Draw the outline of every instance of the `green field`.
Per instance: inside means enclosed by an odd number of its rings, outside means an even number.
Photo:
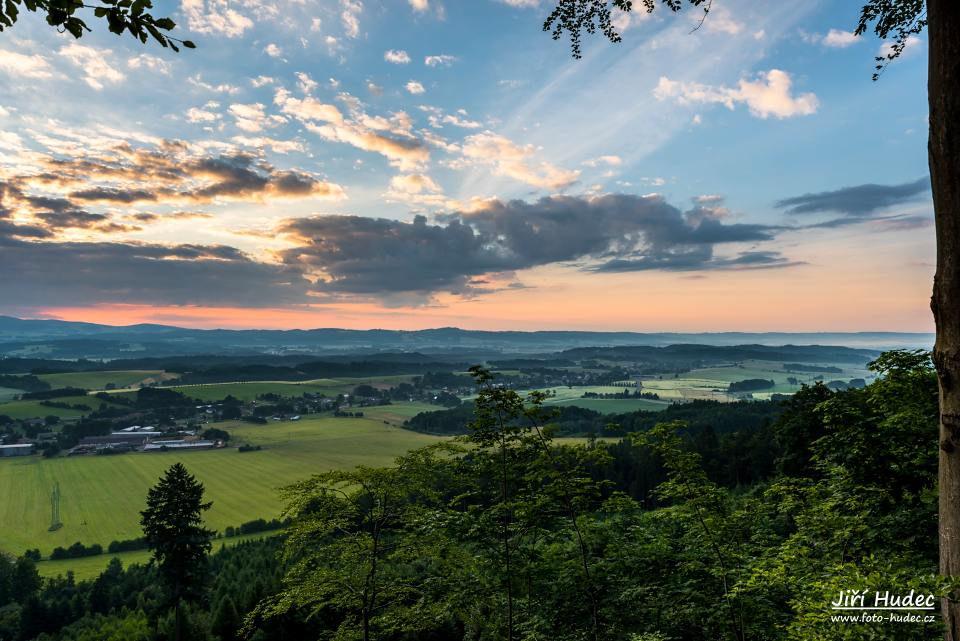
[[[44,374],[37,377],[48,383],[54,388],[73,387],[95,390],[103,390],[109,383],[118,388],[124,388],[138,385],[140,383],[147,383],[167,379],[176,375],[166,373],[160,370],[125,370],[121,371],[106,371],[74,372],[51,374]]]
[[[368,407],[362,408],[365,418],[384,421],[394,425],[401,425],[410,418],[424,412],[431,412],[446,409],[441,406],[422,403],[395,403],[390,405]]]
[[[643,410],[652,411],[663,410],[669,403],[697,400],[735,401],[746,396],[727,393],[729,383],[749,379],[774,380],[775,387],[751,394],[753,399],[767,399],[774,393],[791,394],[800,389],[800,385],[787,383],[787,378],[796,378],[801,383],[810,383],[818,376],[813,373],[795,373],[784,370],[781,363],[766,361],[746,361],[740,364],[697,369],[677,375],[665,374],[660,377],[642,377],[643,391],[656,393],[662,400],[640,399],[582,399],[584,392],[607,394],[622,392],[624,388],[613,386],[582,386],[549,388],[556,395],[546,401],[545,405],[566,405],[580,407],[604,413],[622,413]],[[825,373],[818,375],[824,380],[840,380],[847,381],[853,378],[869,378],[870,372],[863,368],[853,368],[843,365],[823,363],[842,368],[842,373]]]
[[[110,456],[60,457],[49,459],[34,456],[0,461],[0,523],[13,524],[0,529],[0,549],[14,553],[38,547],[45,556],[56,546],[67,546],[78,540],[86,544],[99,543],[105,547],[113,540],[139,537],[138,517],[148,489],[173,462],[180,460],[204,483],[213,506],[206,516],[209,526],[217,530],[257,518],[277,517],[282,507],[277,495],[277,488],[324,470],[386,464],[410,449],[436,442],[438,438],[384,425],[383,419],[369,418],[310,418],[295,422],[274,422],[264,425],[230,422],[217,425],[230,431],[234,441],[264,446],[262,451],[239,453],[235,448],[192,452],[138,453]],[[50,495],[55,482],[60,484],[62,529],[48,533],[50,521]]]
[[[46,407],[41,405],[39,401],[10,401],[0,404],[0,415],[5,415],[15,419],[23,419],[43,417],[51,415],[64,419],[80,418],[88,412],[78,410]],[[62,402],[65,399],[55,399]],[[95,405],[90,405],[91,408],[95,408]]]
[[[621,393],[624,388],[611,386],[578,386],[573,388],[565,387],[558,387],[548,389],[553,395],[544,402],[545,407],[556,406],[575,406],[607,414],[640,411],[658,411],[666,408],[669,403],[665,401],[660,401],[648,399],[605,399],[583,398],[583,394],[587,392],[602,394],[608,394]]]
[[[669,405],[667,402],[647,399],[593,399],[575,398],[577,399],[554,400],[548,401],[544,406],[572,406],[587,409],[605,414],[626,413],[640,411],[661,411]]]
[[[44,406],[37,400],[26,400],[22,401],[10,401],[0,404],[0,415],[6,415],[14,419],[22,419],[43,417],[51,415],[64,419],[77,419],[90,412],[81,410]],[[63,403],[70,405],[87,405],[94,411],[105,401],[91,396],[70,396],[51,399],[52,402]]]
[[[149,562],[151,554],[149,550],[138,550],[111,554],[107,553],[100,555],[71,559],[52,560],[45,560],[37,563],[37,569],[41,576],[51,577],[64,575],[71,570],[77,580],[93,579],[97,577],[105,568],[112,558],[119,558],[124,567],[134,564],[144,564]],[[274,531],[213,540],[212,552],[216,552],[224,547],[229,547],[247,541],[260,539],[275,535]]]
[[[0,387],[0,402],[6,401],[11,399],[23,392],[23,390],[16,389],[10,388]]]
[[[351,393],[358,385],[367,384],[380,388],[388,388],[403,382],[409,382],[412,377],[404,375],[393,376],[331,379],[321,379],[299,382],[269,381],[236,382],[171,386],[170,388],[196,399],[206,402],[220,400],[229,395],[243,401],[255,400],[260,395],[270,393],[291,397],[300,396],[305,393],[318,393],[333,397],[342,393]]]

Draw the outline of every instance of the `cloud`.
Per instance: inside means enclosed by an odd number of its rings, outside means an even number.
[[[300,99],[292,97],[289,92],[282,88],[275,91],[274,101],[284,113],[288,114],[302,121],[314,121],[319,120],[334,123],[341,123],[345,120],[339,109],[334,105],[322,102],[310,96]]]
[[[262,51],[269,56],[275,58],[280,58],[282,55],[282,50],[279,46],[274,43],[269,43]]]
[[[706,28],[711,31],[724,33],[730,35],[737,35],[744,30],[744,24],[735,20],[730,12],[722,6],[718,6],[709,8],[709,14],[703,19],[703,23]],[[701,16],[694,15],[694,19],[699,23]]]
[[[429,55],[424,57],[424,64],[429,67],[436,67],[441,66],[448,67],[459,60],[454,55],[440,54],[438,55]]]
[[[254,137],[240,136],[234,136],[230,140],[239,145],[260,149],[263,148],[268,148],[277,153],[284,154],[292,152],[301,152],[305,150],[303,144],[295,140],[284,140],[263,136]]]
[[[405,171],[412,171],[429,160],[429,151],[422,141],[412,136],[409,131],[409,117],[400,111],[392,118],[372,117],[363,112],[357,99],[344,93],[341,97],[351,108],[349,119],[335,106],[310,97],[299,99],[295,98],[283,88],[276,90],[274,101],[284,113],[292,116],[302,122],[307,130],[327,140],[345,143],[360,149],[381,154],[389,160],[391,165]]]
[[[579,172],[565,170],[547,162],[536,163],[532,161],[535,151],[534,147],[518,145],[507,138],[489,131],[465,137],[462,149],[463,157],[469,162],[492,166],[496,174],[510,177],[533,186],[548,189],[561,189],[572,185],[579,178]]]
[[[185,115],[187,121],[193,123],[210,123],[220,119],[221,115],[210,110],[194,107],[188,109]]]
[[[606,155],[584,161],[582,164],[589,167],[595,167],[603,165],[612,166],[620,166],[622,163],[622,159],[616,155]]]
[[[395,176],[391,179],[389,190],[383,195],[388,202],[402,202],[415,205],[420,205],[432,207],[449,208],[455,207],[459,204],[447,198],[443,193],[443,189],[427,174],[414,173]]]
[[[424,86],[419,82],[411,80],[406,83],[405,88],[410,94],[415,95],[423,94],[425,90]]]
[[[32,218],[39,223],[54,219],[42,214],[52,211],[62,213],[73,210],[83,210],[92,205],[114,206],[140,203],[163,204],[226,202],[262,202],[266,200],[343,200],[346,196],[342,187],[311,174],[292,169],[279,169],[265,162],[257,153],[234,151],[214,156],[198,152],[180,141],[164,141],[157,147],[134,147],[124,142],[110,147],[76,151],[69,157],[33,154],[33,167],[9,178],[2,207],[16,212],[20,219]]]
[[[905,41],[903,50],[900,56],[906,56],[918,51],[922,43],[922,39],[915,35],[909,35]],[[886,41],[881,44],[877,54],[880,58],[888,59],[895,53],[894,42]]]
[[[181,8],[187,19],[187,26],[192,31],[200,33],[221,35],[230,38],[241,36],[245,31],[253,26],[253,21],[249,18],[230,7],[228,0],[181,0]]]
[[[358,38],[360,29],[359,17],[363,9],[362,3],[357,0],[341,0],[342,11],[340,16],[346,36],[350,38]]]
[[[29,55],[7,50],[0,49],[0,71],[14,77],[23,78],[45,79],[53,77],[53,68],[44,56],[35,54]]]
[[[444,124],[449,124],[458,127],[468,129],[477,129],[483,126],[477,121],[469,119],[467,111],[459,108],[455,114],[445,114],[441,108],[428,105],[420,105],[419,109],[428,114],[428,121],[431,127],[438,129],[443,128]]]
[[[215,218],[212,214],[203,212],[183,211],[176,211],[165,214],[160,214],[149,212],[138,212],[126,215],[126,218],[130,220],[145,224],[156,224],[178,220],[205,219]]]
[[[0,298],[16,302],[19,306],[82,305],[105,303],[263,307],[304,302],[308,284],[298,271],[287,266],[258,262],[234,248],[216,245],[166,245],[113,242],[29,242],[4,236],[0,227],[0,273],[17,273],[17,278],[0,279]]]
[[[197,87],[208,91],[233,95],[240,92],[240,88],[234,85],[223,83],[215,85],[203,81],[201,76],[198,74],[187,79],[189,83]]]
[[[305,72],[296,72],[295,76],[298,78],[298,89],[305,94],[309,94],[318,87],[318,83],[314,80]]]
[[[930,190],[930,178],[924,177],[912,182],[894,185],[865,184],[842,188],[837,190],[813,193],[783,199],[775,203],[777,208],[784,209],[786,214],[797,215],[823,213],[838,213],[854,218],[863,218],[883,209],[907,202],[915,201]]]
[[[59,54],[83,71],[85,82],[95,90],[102,90],[105,84],[116,84],[123,81],[126,77],[124,74],[111,65],[108,61],[112,54],[110,49],[97,49],[78,44],[74,42],[59,49]]]
[[[427,11],[429,8],[429,0],[408,0],[411,7],[415,12],[421,13]]]
[[[585,271],[669,270],[674,271],[759,268],[795,264],[774,252],[752,250],[725,257],[714,255],[714,247],[721,244],[771,241],[778,228],[747,224],[726,224],[714,218],[698,218],[671,206],[659,196],[610,195],[595,197],[548,197],[535,202],[491,200],[468,212],[458,212],[438,217],[438,224],[429,224],[422,215],[409,222],[353,216],[325,215],[285,220],[277,232],[298,246],[281,252],[284,265],[299,267],[315,279],[318,292],[382,296],[412,292],[428,297],[440,291],[472,296],[484,290],[476,287],[477,278],[489,274],[502,274],[554,263],[576,263]],[[399,177],[411,190],[430,191],[439,187],[418,177]]]
[[[823,37],[822,42],[824,46],[835,48],[845,48],[855,44],[858,40],[858,36],[850,32],[834,29],[830,29],[827,34]]]
[[[167,75],[169,75],[171,70],[171,66],[169,62],[161,58],[147,54],[141,54],[127,59],[127,67],[135,70],[146,69]]]
[[[265,128],[286,122],[286,117],[275,115],[267,115],[265,111],[265,106],[261,103],[253,103],[251,104],[234,104],[230,105],[229,110],[230,114],[235,118],[235,123],[238,128],[246,132],[255,133],[260,131]]]
[[[740,79],[737,89],[720,86],[714,86],[691,82],[674,81],[662,76],[653,92],[658,101],[671,99],[680,105],[703,104],[721,104],[732,110],[738,102],[746,104],[751,114],[757,117],[765,119],[771,116],[780,119],[813,114],[820,104],[814,93],[799,94],[795,96],[791,94],[792,80],[789,73],[776,69],[765,72],[761,72],[756,80]]]
[[[403,50],[389,50],[384,53],[384,60],[393,64],[406,64],[410,63],[411,59],[408,53]]]

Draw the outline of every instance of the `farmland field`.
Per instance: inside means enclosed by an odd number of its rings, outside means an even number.
[[[614,386],[581,386],[548,388],[556,395],[546,401],[544,405],[566,405],[580,407],[604,413],[618,413],[642,410],[653,411],[664,409],[669,403],[698,400],[735,401],[745,396],[727,392],[730,383],[750,379],[774,380],[774,387],[753,393],[752,399],[768,399],[773,393],[792,394],[799,390],[801,385],[788,383],[788,379],[795,378],[800,383],[812,383],[815,379],[848,381],[853,378],[868,378],[870,374],[866,369],[841,366],[842,372],[817,374],[805,372],[798,373],[785,370],[782,363],[766,361],[746,361],[740,364],[697,369],[676,375],[670,374],[654,377],[646,376],[642,378],[642,391],[656,393],[662,400],[642,399],[602,399],[582,398],[585,392],[604,394],[621,393],[625,388]]]
[[[658,411],[666,408],[668,402],[638,398],[599,399],[591,398],[582,398],[583,394],[587,392],[602,394],[613,394],[623,392],[624,387],[604,386],[578,386],[573,388],[561,387],[549,388],[553,395],[545,401],[544,406],[573,406],[588,409],[602,413],[624,413],[643,410],[650,411]]]
[[[144,564],[149,562],[151,554],[149,550],[136,550],[127,552],[111,553],[70,559],[44,560],[37,563],[37,569],[41,576],[52,577],[65,574],[71,570],[77,580],[94,579],[103,571],[112,558],[119,558],[124,567],[134,564]],[[262,532],[260,533],[217,539],[213,541],[212,552],[244,542],[270,537],[277,532]]]
[[[270,393],[286,396],[300,396],[304,393],[317,393],[333,396],[343,393],[350,393],[358,385],[369,384],[375,387],[390,387],[410,380],[411,376],[399,375],[375,377],[330,379],[319,379],[301,382],[269,381],[235,382],[171,386],[170,388],[193,398],[204,401],[221,400],[229,394],[242,401],[254,400],[260,395]]]
[[[38,378],[48,383],[54,388],[67,387],[75,387],[93,390],[103,390],[109,383],[118,388],[134,386],[142,382],[147,383],[168,379],[177,375],[157,370],[124,370],[122,371],[104,371],[74,372],[38,375]]]
[[[10,388],[0,387],[0,402],[9,400],[22,393],[22,390]]]
[[[5,415],[15,419],[22,419],[42,417],[52,415],[64,419],[72,419],[79,418],[90,412],[71,408],[62,408],[43,405],[37,400],[25,400],[19,401],[15,400],[0,403],[0,415]],[[51,400],[57,403],[64,403],[70,405],[86,405],[92,410],[97,408],[105,401],[91,396],[70,396],[68,397],[59,397]]]
[[[401,425],[408,419],[420,413],[437,411],[445,408],[440,406],[423,403],[395,403],[390,405],[368,407],[362,408],[365,417],[377,420],[385,421],[391,424],[397,425]]]
[[[146,492],[168,466],[179,459],[203,482],[213,506],[206,516],[209,526],[217,530],[257,518],[277,517],[282,507],[276,489],[322,470],[386,464],[410,449],[436,442],[438,438],[384,425],[383,419],[326,417],[263,425],[229,422],[217,425],[231,432],[235,441],[264,446],[262,451],[240,453],[234,448],[196,452],[142,453],[107,456],[64,457],[45,459],[35,456],[0,461],[0,522],[18,525],[0,530],[0,549],[14,554],[37,546],[46,557],[55,546],[68,546],[78,540],[86,544],[99,543],[105,547],[112,541],[139,536],[138,513],[143,508]],[[60,484],[62,529],[50,533],[50,495],[55,482]]]

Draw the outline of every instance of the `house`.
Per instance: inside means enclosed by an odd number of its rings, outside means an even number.
[[[26,444],[0,445],[0,457],[26,456],[34,453],[34,446],[31,442]]]
[[[118,447],[135,448],[141,447],[154,438],[162,436],[162,432],[149,432],[140,431],[136,432],[115,432],[109,435],[103,436],[94,436],[82,438],[79,445],[80,447],[97,449]]]
[[[217,443],[207,440],[193,440],[172,439],[156,441],[146,444],[143,449],[144,452],[151,452],[171,450],[185,450],[208,449],[215,447]]]

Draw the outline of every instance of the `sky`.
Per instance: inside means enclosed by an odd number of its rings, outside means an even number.
[[[178,53],[111,34],[100,25],[77,41],[28,13],[0,39],[0,314],[120,324],[152,322],[194,327],[562,329],[649,331],[932,331],[929,303],[935,247],[926,153],[925,37],[912,37],[903,55],[872,82],[875,59],[889,46],[871,34],[855,37],[858,3],[716,1],[705,20],[699,10],[617,13],[620,44],[585,35],[582,60],[541,30],[552,0],[185,0],[157,3],[156,13],[176,20],[175,36],[195,41],[198,48]]]

